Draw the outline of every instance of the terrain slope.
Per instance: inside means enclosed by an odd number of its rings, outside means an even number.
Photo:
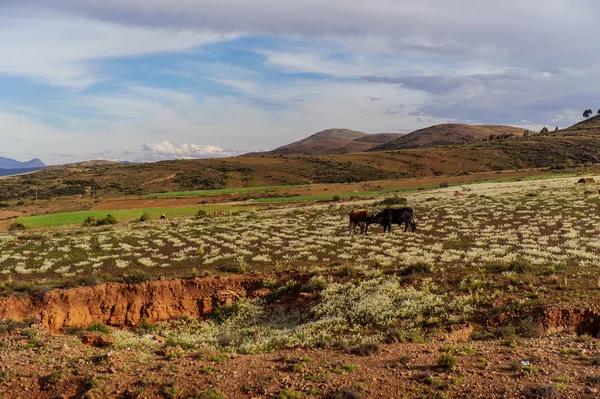
[[[379,151],[443,146],[471,143],[487,139],[492,135],[512,134],[516,136],[522,136],[525,129],[516,127],[497,125],[479,125],[457,124],[441,124],[418,130],[372,148],[367,151]]]
[[[365,151],[377,145],[394,139],[400,136],[400,134],[385,133],[379,134],[369,134],[362,132],[345,129],[329,129],[314,134],[302,140],[279,147],[274,150],[264,153],[266,155],[318,155],[348,153],[359,152]]]

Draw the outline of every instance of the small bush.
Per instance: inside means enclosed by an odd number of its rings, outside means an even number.
[[[529,272],[532,270],[532,266],[530,261],[521,257],[519,257],[509,263],[508,267],[509,271],[522,274],[523,273]]]
[[[87,391],[98,388],[100,386],[100,382],[98,378],[94,376],[89,376],[84,380],[83,387],[85,391]]]
[[[600,385],[600,374],[594,374],[596,375],[591,375],[586,377],[586,383],[590,385]]]
[[[113,225],[117,224],[118,223],[116,218],[110,214],[105,217],[105,218],[97,220],[96,222],[96,226]]]
[[[146,212],[144,212],[140,217],[139,221],[142,222],[144,222],[150,219],[150,215]]]
[[[60,370],[53,373],[46,377],[46,380],[49,385],[55,385],[59,383],[64,377],[64,371]]]
[[[96,225],[96,218],[93,216],[89,216],[84,220],[83,225],[88,226],[92,226]]]
[[[209,389],[209,390],[203,392],[197,393],[191,397],[189,398],[192,399],[227,399],[225,394],[221,392],[217,391],[213,389]]]
[[[366,343],[368,344],[363,344],[356,347],[351,350],[352,353],[356,355],[363,356],[370,356],[380,351],[380,348],[378,344],[374,343]]]
[[[431,266],[426,263],[422,262],[418,262],[414,264],[406,267],[400,271],[400,275],[406,276],[416,274],[427,274],[431,273]]]
[[[340,195],[334,195],[332,198],[332,202],[339,202],[341,199]]]
[[[532,317],[530,316],[520,321],[517,327],[517,332],[523,337],[527,338],[531,338],[540,337],[542,334],[542,329],[540,325],[534,321]]]
[[[362,399],[365,391],[364,385],[360,384],[354,384],[352,385],[343,387],[340,391],[333,395],[332,399]]]
[[[21,222],[16,222],[12,224],[11,224],[9,228],[9,231],[21,231],[26,230],[26,226]]]
[[[301,399],[302,397],[301,393],[291,389],[282,389],[276,397],[276,399]]]
[[[0,334],[12,333],[13,332],[17,329],[26,327],[26,324],[24,322],[20,322],[10,319],[0,320]]]
[[[390,197],[386,198],[380,202],[380,205],[390,206],[395,205],[403,205],[407,204],[407,198],[395,196],[394,197]]]
[[[86,330],[91,332],[95,332],[103,334],[110,334],[111,332],[110,328],[105,325],[101,323],[93,323],[87,327]]]
[[[201,209],[197,211],[196,217],[201,218],[203,218],[207,216],[207,215],[206,211],[205,211]]]
[[[537,399],[546,399],[559,398],[560,394],[559,390],[552,384],[540,384],[530,388],[528,398]]]
[[[442,181],[439,185],[440,188],[447,188],[449,187],[449,183],[445,181],[443,183]]]
[[[438,362],[438,367],[448,371],[453,369],[458,359],[458,358],[449,354],[443,354],[439,357]]]
[[[301,290],[305,292],[318,292],[322,291],[327,288],[328,283],[326,278],[322,276],[318,275],[311,277],[311,278],[308,282],[301,287]]]
[[[138,284],[144,282],[153,280],[152,276],[145,272],[143,271],[135,270],[130,273],[122,277],[124,282],[128,284]]]

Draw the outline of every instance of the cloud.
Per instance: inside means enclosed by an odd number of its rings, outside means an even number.
[[[424,117],[432,117],[465,121],[476,121],[480,123],[492,123],[540,125],[551,124],[565,127],[581,119],[579,108],[584,109],[589,104],[593,104],[600,96],[600,90],[595,86],[590,86],[590,77],[600,75],[600,64],[579,72],[575,70],[554,71],[509,70],[496,72],[465,75],[400,76],[395,77],[377,76],[369,76],[362,79],[366,81],[387,84],[406,89],[425,93],[429,96],[409,115]]]
[[[378,97],[370,97],[368,98],[372,101],[379,101],[382,99]]]
[[[64,154],[56,153],[52,153],[52,155],[63,158],[75,158],[76,156],[72,154]]]
[[[103,157],[109,155],[112,151],[110,150],[108,150],[106,151],[94,153],[92,153],[92,156],[99,156]]]
[[[233,154],[226,152],[217,146],[189,144],[185,143],[177,145],[173,145],[167,141],[163,141],[159,142],[144,142],[142,148],[146,155],[146,159],[152,160],[165,159],[177,159],[204,158],[230,156]]]
[[[128,57],[160,52],[182,51],[208,44],[233,39],[236,35],[232,33],[226,34],[206,30],[174,29],[156,29],[140,26],[121,25],[113,22],[84,17],[75,18],[71,16],[41,9],[27,9],[28,11],[9,9],[0,5],[0,36],[13,39],[0,41],[0,74],[30,77],[47,84],[76,89],[82,89],[112,78],[90,62],[119,57]]]
[[[46,7],[60,12],[127,26],[154,29],[210,30],[224,33],[241,32],[252,34],[298,35],[311,38],[344,38],[360,45],[396,53],[422,54],[427,56],[511,61],[516,64],[551,63],[564,66],[585,65],[598,58],[589,48],[589,39],[598,35],[600,28],[593,16],[600,14],[600,3],[594,0],[581,0],[574,2],[559,0],[545,0],[543,7],[535,0],[504,2],[487,2],[482,6],[481,0],[437,0],[402,2],[394,0],[373,0],[366,6],[362,0],[283,0],[275,2],[268,0],[223,0],[216,3],[209,0],[130,0],[125,2],[118,0],[53,0],[49,6],[47,0],[27,0],[27,10]],[[20,1],[4,1],[5,9],[18,9]]]

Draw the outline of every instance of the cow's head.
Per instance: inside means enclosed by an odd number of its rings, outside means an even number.
[[[381,224],[382,218],[383,217],[379,214],[375,215],[369,215],[366,221],[367,225],[374,224]]]

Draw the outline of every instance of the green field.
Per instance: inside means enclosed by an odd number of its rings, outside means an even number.
[[[332,200],[334,195],[339,195],[341,199],[390,194],[423,190],[431,190],[440,188],[438,184],[434,186],[428,186],[412,188],[405,188],[386,190],[375,191],[355,192],[331,194],[304,196],[296,196],[252,199],[252,203],[278,203],[297,202],[320,201]],[[518,177],[499,179],[491,179],[465,183],[457,183],[449,184],[449,187],[456,187],[488,183],[498,183],[522,181],[530,181],[548,179],[561,177],[572,176],[572,174],[562,173],[564,174],[554,174],[523,177]]]
[[[281,185],[279,186],[249,187],[241,188],[232,188],[208,190],[183,191],[177,192],[172,192],[149,194],[143,198],[159,198],[182,197],[211,196],[219,195],[236,194],[263,191],[272,191],[281,189],[300,188],[308,185]]]
[[[413,188],[406,188],[374,191],[356,192],[333,194],[329,194],[306,196],[277,197],[275,198],[261,198],[252,200],[252,202],[257,203],[289,202],[321,201],[328,200],[332,200],[334,195],[339,195],[341,199],[348,198],[352,198],[377,195],[381,195],[398,193],[439,188],[439,186],[427,186],[429,187]]]
[[[199,210],[203,210],[208,214],[216,211],[235,212],[243,210],[249,211],[255,209],[251,207],[235,206],[194,206],[190,207],[172,207],[124,210],[96,210],[73,212],[59,213],[44,215],[24,217],[18,219],[18,221],[23,223],[26,227],[46,227],[68,225],[80,225],[90,216],[100,220],[110,214],[116,218],[119,222],[125,222],[139,220],[140,216],[145,212],[149,214],[151,219],[158,219],[163,213],[168,218],[194,216]]]

